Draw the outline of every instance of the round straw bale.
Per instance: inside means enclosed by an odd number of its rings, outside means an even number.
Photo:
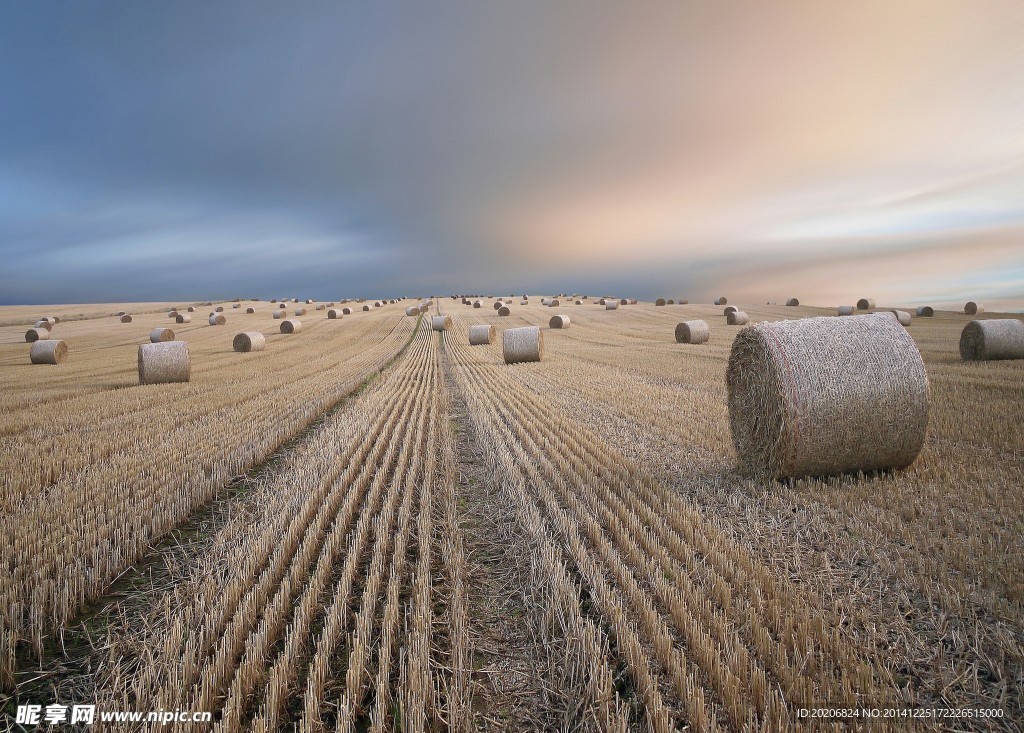
[[[120,322],[123,323],[131,323],[133,319],[132,320],[132,316],[128,314],[125,314],[120,317]]]
[[[520,305],[528,305],[529,303],[529,301],[524,299],[525,300],[520,301]]]
[[[497,310],[502,307],[503,303],[499,300],[494,302],[493,307],[494,310]]]
[[[551,303],[551,299],[549,298],[541,298],[541,304],[544,306],[549,306]]]
[[[187,342],[181,341],[170,341],[170,342],[143,344],[139,346],[138,355],[138,365],[139,383],[143,385],[169,383],[188,382],[190,378],[190,356]]]
[[[281,302],[278,306],[280,310],[285,310],[287,307],[286,303]]]
[[[787,306],[795,307],[800,305],[800,303],[799,299],[795,298],[789,298],[786,303]]]
[[[232,308],[234,309],[241,308],[240,303],[237,302],[232,304]]]
[[[172,319],[176,318],[178,314],[178,310],[172,310],[167,313],[168,317]]]
[[[496,334],[496,330],[493,325],[485,324],[480,325],[471,325],[469,329],[468,336],[470,345],[486,345],[494,342]]]
[[[377,308],[382,307],[383,303],[381,301],[377,301],[374,303],[374,307]]]
[[[224,311],[224,307],[222,306],[218,306],[215,308],[215,312],[220,313],[221,313]]]
[[[59,322],[58,318],[51,316],[43,316],[38,319],[39,321],[44,322],[52,326]]]
[[[342,315],[351,315],[352,313],[352,308],[350,307],[343,307],[341,313],[342,311]]]
[[[749,316],[745,312],[737,310],[726,315],[728,325],[745,325],[749,324]]]
[[[284,319],[287,315],[286,311],[277,310],[272,313],[272,317],[275,319]]]
[[[549,321],[549,328],[554,329],[564,329],[570,327],[570,317],[565,315],[554,315]]]
[[[759,323],[740,332],[733,343],[726,373],[731,432],[740,463],[749,472],[780,478],[824,475],[905,467],[913,462],[925,441],[929,407],[929,385],[924,363],[912,338],[888,312],[840,319],[825,317]]]
[[[342,310],[332,308],[327,310],[327,319],[339,319],[343,316]]]
[[[667,301],[663,298],[657,298],[655,302],[655,306],[665,306]]]
[[[363,311],[366,312],[371,310],[371,307],[368,305],[363,305],[362,308]]]
[[[236,334],[232,341],[232,345],[235,352],[244,352],[260,351],[264,350],[266,342],[264,334],[257,331],[243,332]]]
[[[273,298],[269,301],[272,303],[277,303],[277,298]]]
[[[966,325],[962,332],[959,346],[962,360],[989,360],[1024,359],[1024,322],[1016,319],[990,319],[972,321]]]
[[[306,299],[305,302],[307,304],[313,304],[315,300],[311,299]]]
[[[421,314],[425,314],[429,312],[429,307],[425,302],[418,307],[418,309]]]
[[[622,305],[628,305],[629,303],[629,299],[623,298],[619,300],[619,304]]]
[[[478,300],[473,302],[473,307],[476,308],[481,308],[482,306],[482,302]]]
[[[34,327],[27,330],[25,334],[25,342],[32,343],[41,340],[48,340],[50,337],[50,332],[48,329],[40,327]]]
[[[255,308],[253,307],[247,307],[246,312],[246,314],[255,314],[256,312]]]
[[[294,303],[298,303],[299,302],[297,298],[293,298],[290,300]]]
[[[964,310],[965,315],[976,315],[984,312],[985,309],[983,304],[972,301],[968,301],[965,305]]]
[[[45,320],[41,320],[34,323],[34,328],[43,328],[48,332],[52,331],[53,325],[50,321]]]
[[[573,303],[576,305],[582,305],[582,300],[578,299]]]
[[[716,299],[715,298],[714,304],[717,305],[725,305],[729,302],[725,296],[722,296]]]
[[[503,306],[498,309],[498,316],[509,316],[511,312],[509,306]]]
[[[293,319],[287,319],[282,321],[280,328],[280,332],[283,334],[292,334],[300,332],[302,328],[301,320]]]
[[[560,306],[560,301],[557,299],[551,299],[548,304],[549,307],[556,307]]]
[[[187,314],[178,314],[175,320],[177,324],[189,323],[192,321],[191,316]]]
[[[420,314],[420,310],[418,306],[410,306],[405,309],[405,314],[408,316],[417,316]]]
[[[894,314],[898,321],[902,326],[907,327],[911,325],[911,316],[908,312],[896,309],[889,311]]]
[[[929,306],[921,306],[916,308],[916,312],[917,316],[922,317],[934,317],[934,309]]]
[[[710,335],[710,329],[708,323],[703,320],[691,320],[677,324],[675,331],[675,338],[678,343],[683,343],[698,344],[708,342]]]
[[[672,299],[668,299],[667,302],[668,306],[669,305],[675,304],[675,301]]]
[[[315,310],[319,311],[326,310],[327,307],[326,304],[320,304],[316,305]]]
[[[212,313],[209,318],[209,325],[213,326],[226,325],[226,318],[223,314],[219,313]]]
[[[837,312],[839,316],[850,316],[854,314],[855,310],[854,306],[845,305],[838,307]]]
[[[432,329],[435,331],[444,331],[450,329],[452,326],[452,318],[448,315],[438,315],[431,318]]]
[[[685,299],[679,299],[679,304],[688,304],[688,299],[683,298]]]
[[[123,311],[118,311],[115,313],[115,317],[120,317],[127,314]]]
[[[301,316],[306,314],[307,313],[307,309],[303,308],[299,308],[295,310],[294,315],[297,316]]]
[[[731,313],[738,311],[738,308],[734,306],[727,306],[724,310],[722,315],[727,316]]]
[[[149,337],[152,343],[158,343],[170,341],[175,341],[175,335],[173,330],[169,328],[157,327],[152,330]]]
[[[194,306],[190,306],[187,308],[187,312],[192,313],[190,312],[195,312],[195,308]]]
[[[522,362],[539,362],[543,358],[544,348],[544,338],[542,330],[536,326],[519,327],[503,331],[503,356],[506,364],[510,364]]]
[[[876,304],[874,299],[863,298],[858,300],[856,306],[857,310],[866,310],[875,309]]]
[[[36,341],[32,344],[30,351],[30,360],[32,364],[59,364],[66,360],[68,353],[68,348],[63,340],[48,339]]]
[[[619,301],[610,299],[605,301],[605,306],[606,310],[614,310],[618,309],[619,305]]]

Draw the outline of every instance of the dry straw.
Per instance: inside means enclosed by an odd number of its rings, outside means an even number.
[[[503,306],[498,309],[498,316],[509,316],[511,312],[509,306]]]
[[[544,346],[543,331],[536,325],[505,330],[503,334],[503,356],[506,364],[525,362],[539,362],[543,358]]]
[[[25,342],[32,343],[42,340],[48,340],[50,337],[50,332],[48,329],[39,327],[40,328],[35,328],[28,329],[25,334]]]
[[[300,332],[302,328],[301,320],[293,319],[285,319],[280,326],[280,332],[283,334],[292,334]]]
[[[483,306],[482,305],[481,301],[477,300],[473,302],[473,307],[476,308],[480,308]]]
[[[479,325],[471,325],[469,329],[468,336],[470,345],[485,345],[493,343],[496,335],[496,328],[492,325],[483,324]]]
[[[710,329],[708,323],[703,320],[692,320],[678,323],[675,330],[675,338],[678,343],[698,344],[707,342],[710,337]]]
[[[787,306],[795,307],[800,305],[800,303],[799,299],[795,298],[789,298],[786,303]]]
[[[169,383],[189,382],[191,369],[188,343],[181,341],[172,341],[155,344],[143,344],[139,346],[138,355],[138,365],[139,383],[143,385]]]
[[[327,310],[327,319],[337,319],[341,318],[343,314],[341,310],[333,308]]]
[[[187,308],[187,312],[192,313],[190,312],[195,312],[195,308],[194,306],[190,306]]]
[[[66,360],[68,353],[68,348],[63,340],[41,340],[33,343],[30,349],[30,360],[32,364],[59,364]]]
[[[921,306],[916,308],[916,315],[920,317],[934,317],[934,309],[929,306]]]
[[[856,305],[857,310],[870,310],[876,308],[876,303],[874,299],[861,298]]]
[[[549,328],[554,329],[564,329],[570,327],[570,317],[565,315],[554,315],[549,321]]]
[[[55,325],[59,322],[59,318],[52,316],[43,316],[38,320],[49,323],[51,326]]]
[[[726,315],[728,325],[745,325],[749,324],[749,316],[745,312],[736,310]]]
[[[226,325],[226,318],[223,314],[219,313],[212,313],[209,318],[209,325],[213,326]]]
[[[243,353],[255,351],[264,351],[266,343],[265,336],[260,332],[252,331],[250,332],[242,332],[235,335],[232,344],[234,351]]]
[[[610,300],[606,300],[605,305],[606,310],[614,310],[618,309],[619,305],[619,301],[615,300]]]
[[[190,323],[192,319],[190,315],[186,314],[179,314],[175,317],[175,322],[179,324]]]
[[[970,321],[962,331],[959,345],[961,357],[965,360],[991,360],[1024,359],[1024,323],[1016,319],[991,319]]]
[[[433,316],[431,320],[432,329],[435,331],[444,331],[450,329],[452,326],[452,318],[448,315],[440,315],[436,316]]]
[[[855,310],[854,306],[845,305],[838,307],[837,312],[839,316],[851,316],[854,314]]]
[[[158,343],[171,341],[175,341],[175,335],[173,330],[169,328],[158,327],[153,329],[150,333],[149,338],[152,343]]]
[[[972,301],[968,301],[965,305],[964,310],[965,315],[976,315],[984,312],[985,309],[983,304]]]
[[[925,365],[912,338],[888,312],[840,319],[824,317],[760,323],[741,331],[733,342],[727,370],[728,403],[733,440],[740,463],[749,472],[780,478],[824,475],[905,467],[914,461],[924,443],[928,421],[929,389]]]
[[[717,305],[725,305],[729,302],[725,296],[722,296],[716,299],[715,298],[714,304]]]

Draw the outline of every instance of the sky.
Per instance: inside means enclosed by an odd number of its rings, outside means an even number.
[[[1024,310],[1024,3],[950,0],[733,2],[541,0],[413,3],[319,2],[56,2],[0,3],[0,303],[159,301],[246,297],[389,297],[452,293],[572,292],[756,303],[797,297],[806,304],[837,305],[868,296],[888,305],[985,303],[988,309]]]

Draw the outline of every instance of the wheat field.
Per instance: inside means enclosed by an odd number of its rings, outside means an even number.
[[[0,712],[10,721],[17,704],[89,700],[113,709],[212,711],[214,722],[152,729],[238,731],[557,731],[1020,730],[1024,719],[1024,361],[962,362],[957,341],[968,316],[941,311],[908,327],[927,365],[931,396],[927,441],[907,470],[784,481],[757,480],[740,472],[729,429],[725,374],[731,342],[743,326],[727,325],[721,306],[624,304],[614,310],[573,297],[550,309],[537,294],[502,317],[487,298],[439,298],[428,313],[406,315],[412,301],[387,302],[334,319],[310,306],[299,333],[283,335],[268,302],[154,303],[0,308],[0,583]],[[139,386],[135,352],[162,325],[188,343],[193,369],[189,383]],[[835,720],[803,716],[801,709],[837,708],[999,710],[987,717]],[[67,342],[69,359],[56,366],[30,365],[24,331],[48,314],[59,318],[50,336]],[[505,365],[499,332],[526,325],[544,330],[543,361]],[[740,305],[752,322],[835,314],[835,308]],[[697,318],[711,324],[707,344],[677,344],[675,326]],[[236,354],[231,340],[241,330],[265,333],[266,350]],[[495,326],[494,342],[469,346],[470,325]],[[174,324],[167,310],[194,304],[193,323]],[[206,315],[223,305],[227,325],[208,326]],[[570,316],[571,329],[548,329],[555,314]],[[453,319],[444,331],[431,330],[438,311]]]

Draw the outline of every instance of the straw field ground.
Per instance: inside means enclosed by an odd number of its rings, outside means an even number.
[[[224,304],[227,326],[207,326],[208,307],[197,307],[192,324],[169,323],[166,303],[0,308],[0,712],[13,730],[16,705],[95,702],[100,709],[213,711],[213,723],[176,729],[232,731],[699,730],[1020,730],[1024,718],[1024,361],[962,363],[956,345],[968,317],[941,311],[908,327],[926,362],[932,402],[925,448],[908,470],[816,480],[758,481],[740,474],[729,431],[725,379],[730,344],[741,326],[727,326],[719,306],[641,304],[607,310],[588,301],[548,308],[535,295],[527,306],[514,297],[510,316],[445,298],[436,303],[453,318],[449,331],[432,331],[428,316],[406,316],[406,300],[331,320],[310,304],[299,333],[282,335],[268,303]],[[190,348],[193,369],[189,383],[138,386],[136,351],[156,326],[169,326]],[[998,709],[990,717],[835,719],[802,717],[801,708]],[[51,334],[69,346],[67,362],[31,366],[23,333],[43,314],[60,317]],[[503,364],[500,331],[523,324],[543,327],[546,353],[541,363]],[[676,344],[674,325],[695,317],[712,324],[708,344]],[[809,307],[749,307],[751,322],[834,313]],[[235,354],[231,336],[242,330],[267,333],[266,350]],[[466,334],[471,324],[494,324],[496,342],[470,347]],[[547,330],[554,313],[570,316],[570,328]]]

